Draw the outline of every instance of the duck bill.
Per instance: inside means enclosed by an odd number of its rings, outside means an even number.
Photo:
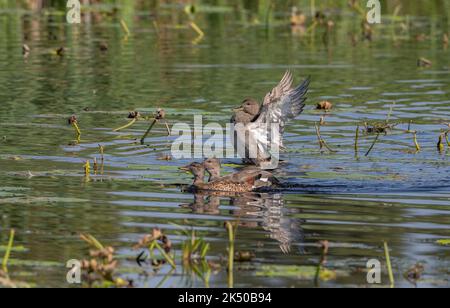
[[[178,168],[180,171],[189,172],[190,172],[190,166],[186,166]]]
[[[233,112],[237,112],[244,111],[244,108],[242,107],[237,107],[239,108],[235,108],[234,107]]]

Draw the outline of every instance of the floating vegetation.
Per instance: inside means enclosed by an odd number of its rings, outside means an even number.
[[[300,280],[308,280],[312,281],[316,279],[317,273],[317,267],[313,266],[306,266],[284,265],[263,265],[262,268],[256,271],[256,276],[263,277],[275,277],[294,278]],[[318,277],[320,281],[328,281],[337,280],[338,274],[342,274],[339,276],[346,276],[349,274],[342,272],[342,273],[331,270],[326,269],[322,269]]]
[[[407,270],[404,275],[405,279],[409,281],[411,284],[416,285],[417,285],[417,281],[421,279],[423,272],[424,274],[425,269],[424,265],[420,263],[416,264]]]
[[[62,47],[58,48],[55,52],[57,56],[63,57],[65,55],[66,49],[65,47]]]
[[[92,248],[89,253],[90,259],[81,261],[81,269],[84,271],[83,276],[83,281],[86,281],[89,287],[131,287],[132,285],[131,281],[126,281],[120,278],[116,278],[114,274],[118,267],[118,262],[115,257],[115,249],[112,247],[105,247],[95,238],[91,235],[80,234],[81,239],[88,243]]]
[[[103,42],[99,44],[99,47],[100,51],[104,52],[108,51],[109,48],[107,43],[105,42]]]
[[[432,64],[433,64],[431,60],[427,59],[422,57],[417,60],[417,66],[419,67],[423,67],[427,68],[432,66]]]
[[[234,260],[236,262],[251,262],[256,256],[256,254],[252,251],[239,251],[235,253]]]
[[[331,102],[327,101],[323,101],[317,104],[317,109],[320,110],[324,110],[328,111],[332,109],[333,108],[333,104]]]
[[[375,122],[370,124],[366,122],[365,121],[364,126],[365,130],[364,131],[366,135],[375,134],[386,134],[397,126],[399,125],[397,124],[391,124],[384,122]]]
[[[450,246],[450,239],[439,239],[441,240],[437,240],[436,243],[437,244],[441,246]]]
[[[29,46],[26,44],[25,43],[22,47],[22,53],[24,57],[26,57],[30,54],[31,50]]]
[[[299,8],[295,6],[292,8],[290,22],[291,22],[291,26],[305,26],[306,22],[306,16],[298,9]]]

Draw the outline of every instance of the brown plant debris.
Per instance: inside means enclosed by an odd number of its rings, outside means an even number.
[[[317,104],[317,109],[320,110],[331,110],[333,108],[333,104],[331,102],[327,101],[323,101]]]

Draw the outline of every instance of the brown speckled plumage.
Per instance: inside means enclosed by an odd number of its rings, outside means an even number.
[[[220,161],[216,159],[208,159],[202,164],[194,163],[180,169],[182,170],[191,172],[194,176],[194,180],[193,187],[197,190],[228,192],[235,192],[239,193],[256,191],[256,189],[264,187],[270,187],[279,184],[279,181],[269,172],[254,168],[247,168],[239,172],[225,176],[220,177]],[[205,171],[207,170],[211,175],[211,181],[207,183],[204,182]]]

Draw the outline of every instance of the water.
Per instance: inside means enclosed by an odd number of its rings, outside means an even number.
[[[90,233],[106,244],[116,247],[121,261],[120,277],[133,280],[136,286],[206,286],[203,280],[178,268],[173,274],[167,264],[155,273],[149,265],[139,268],[133,260],[139,252],[131,248],[155,227],[163,229],[172,240],[178,257],[183,238],[177,225],[194,230],[212,245],[208,258],[218,263],[227,256],[228,236],[224,227],[226,221],[238,221],[236,251],[254,251],[253,261],[235,264],[235,287],[314,286],[314,279],[289,273],[288,266],[316,266],[321,258],[320,240],[331,242],[325,268],[337,272],[335,279],[319,283],[325,287],[367,286],[365,269],[368,259],[379,259],[383,266],[383,284],[388,285],[382,241],[389,243],[397,286],[412,287],[403,274],[418,262],[426,266],[418,286],[449,286],[449,249],[435,242],[450,237],[450,171],[448,154],[438,152],[435,145],[450,116],[450,74],[448,53],[435,38],[418,43],[401,34],[395,43],[391,35],[392,25],[379,26],[375,42],[351,45],[348,31],[359,31],[359,21],[340,21],[326,46],[322,43],[321,30],[317,30],[314,41],[283,25],[244,25],[236,14],[227,12],[201,13],[197,21],[206,32],[205,39],[194,41],[196,34],[166,21],[172,15],[183,21],[182,12],[166,9],[162,13],[159,36],[145,12],[127,19],[133,36],[125,38],[117,20],[93,14],[92,23],[72,28],[61,22],[61,16],[21,15],[15,11],[0,14],[0,26],[8,30],[0,34],[0,204],[0,243],[5,246],[10,228],[16,229],[16,245],[25,246],[25,251],[13,253],[10,271],[13,278],[41,286],[65,286],[66,260],[87,258],[88,250],[79,233]],[[232,108],[249,95],[260,99],[278,82],[287,68],[292,69],[298,83],[307,76],[313,77],[306,112],[290,125],[286,135],[287,153],[283,155],[284,162],[275,174],[283,181],[299,185],[299,189],[281,193],[239,196],[196,196],[182,192],[179,184],[190,184],[190,176],[177,170],[189,160],[164,161],[160,158],[170,153],[170,143],[175,138],[165,136],[165,126],[156,126],[143,147],[138,141],[149,125],[142,121],[120,133],[112,130],[126,124],[128,111],[136,110],[149,115],[158,107],[165,108],[171,125],[177,122],[192,123],[194,114],[204,114],[204,122],[228,123]],[[356,126],[368,122],[385,120],[394,103],[390,122],[400,124],[386,136],[382,135],[369,156],[364,156],[376,136],[360,136],[359,157],[355,159],[354,140]],[[83,163],[100,157],[98,144],[105,146],[104,174],[85,181]],[[322,135],[337,153],[319,153],[314,125],[325,116]],[[213,271],[209,284],[212,288],[228,286],[224,263],[221,270]],[[79,144],[74,143],[74,130],[67,124],[67,117],[77,114],[83,135]],[[332,101],[335,107],[329,114],[315,110],[315,104],[325,99]],[[411,120],[423,151],[414,154],[413,135],[405,133]],[[425,32],[436,23],[435,18],[414,19]],[[417,68],[416,60],[425,56],[434,62],[431,68]],[[20,54],[24,36],[32,51],[26,59]],[[225,172],[237,171],[236,160],[225,160]],[[61,46],[68,48],[64,57],[52,56],[51,51]],[[101,42],[108,42],[109,50],[102,53],[97,46]]]

